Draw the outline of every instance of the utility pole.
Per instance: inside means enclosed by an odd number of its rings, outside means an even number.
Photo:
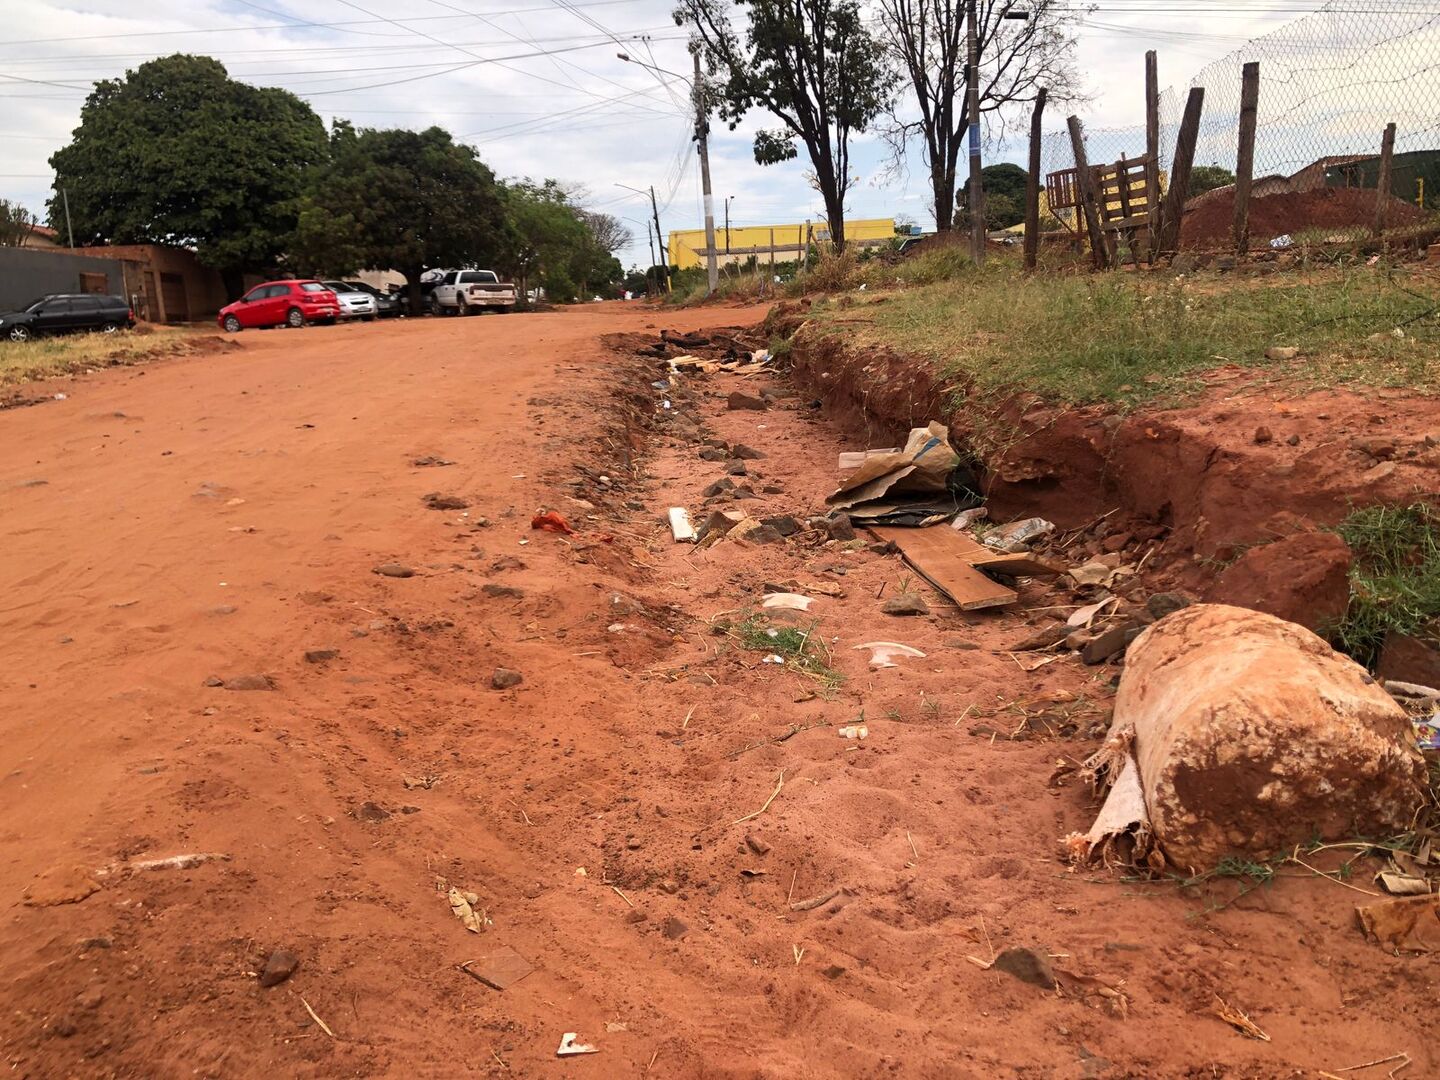
[[[647,235],[647,245],[649,249],[650,263],[646,275],[647,296],[653,295],[654,291],[653,270],[656,265],[654,240],[650,223],[647,219],[646,223]]]
[[[707,252],[707,294],[712,294],[717,290],[718,274],[712,191],[708,150],[708,119],[705,108],[699,50],[693,52],[694,74],[692,86],[695,111],[695,125],[702,182]]]
[[[668,294],[672,291],[671,284],[669,259],[663,232],[658,215],[658,206],[653,185],[649,186],[649,194],[652,205],[652,210],[658,250],[664,266],[664,275],[666,293]]]
[[[62,186],[62,197],[69,241],[69,247],[73,249],[75,246],[70,211],[68,204],[68,190]]]
[[[734,198],[734,195],[725,197],[724,205],[725,223],[724,227],[725,231],[725,248],[727,256],[730,254],[731,240],[731,232],[729,207]]]
[[[966,0],[967,59],[967,100],[969,163],[969,189],[968,200],[971,225],[971,259],[977,267],[984,264],[986,230],[985,226],[980,129],[979,122],[979,83],[977,5],[976,0]]]

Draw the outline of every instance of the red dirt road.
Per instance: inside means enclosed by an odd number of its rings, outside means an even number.
[[[1028,586],[1016,612],[962,616],[930,594],[932,616],[889,618],[875,601],[914,580],[893,557],[803,543],[676,548],[660,524],[667,504],[693,508],[724,466],[696,460],[697,440],[626,427],[624,409],[654,410],[653,371],[602,347],[604,333],[753,323],[762,312],[726,309],[672,315],[610,307],[543,315],[241,335],[242,349],[65,381],[66,400],[0,414],[0,650],[0,901],[1,1045],[13,1076],[1099,1077],[1302,1076],[1409,1051],[1415,1076],[1432,1075],[1430,963],[1386,956],[1353,928],[1353,890],[1303,875],[1241,897],[1227,879],[1193,890],[1066,870],[1055,842],[1093,812],[1082,791],[1046,785],[1057,760],[1084,757],[1094,740],[1036,735],[1103,729],[1114,669],[1083,669],[1068,658],[1027,673],[1004,649],[1026,633],[1026,611],[1071,602],[1050,587]],[[719,377],[676,388],[674,408],[722,438],[760,448],[751,513],[814,513],[833,482],[835,451],[858,444],[791,402],[763,413],[725,413]],[[711,619],[752,609],[766,580],[837,586],[812,612],[846,682],[834,695],[711,632]],[[1050,994],[981,964],[1014,943],[1047,949],[1063,968],[1122,988],[1126,1015],[1104,994]],[[456,969],[507,946],[535,971],[500,993]],[[928,657],[874,673],[853,645],[875,639],[907,641]],[[491,927],[467,934],[445,900],[448,885],[475,892]],[[1250,1042],[1211,1014],[1215,994],[1246,1010],[1273,1041]],[[255,978],[275,948],[300,957],[294,977],[266,989]],[[138,869],[138,861],[194,852],[227,856],[187,868]],[[565,514],[578,536],[530,531],[539,508]],[[565,1031],[601,1049],[595,1057],[555,1058]],[[428,510],[429,492],[462,495],[469,510]],[[248,675],[272,688],[237,691],[205,683]],[[861,744],[835,736],[862,713],[871,735]],[[492,689],[497,666],[523,673],[519,687]],[[415,568],[411,579],[372,573],[392,560]],[[842,890],[808,911],[790,905]],[[424,454],[456,464],[415,468]]]

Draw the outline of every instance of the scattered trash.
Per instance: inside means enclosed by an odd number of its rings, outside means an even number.
[[[1430,952],[1440,948],[1440,895],[1431,894],[1376,902],[1357,906],[1356,913],[1364,933],[1378,944],[1393,952]]]
[[[899,667],[893,660],[903,657],[923,658],[927,655],[919,650],[904,644],[889,642],[871,642],[853,646],[854,650],[871,650],[870,665],[879,668]]]
[[[68,395],[62,392],[58,392],[53,395],[54,400],[67,400]]]
[[[975,567],[993,558],[1006,558],[986,549],[964,534],[951,529],[919,529],[896,527],[872,527],[871,531],[879,540],[893,542],[899,549],[907,564],[964,611],[1013,604],[1019,598],[1013,590],[994,581]]]
[[[693,526],[687,509],[683,507],[671,507],[668,511],[668,519],[673,541],[683,543],[695,543],[698,538],[696,531]]]
[[[926,428],[913,428],[903,449],[895,452],[866,452],[862,461],[825,503],[867,523],[917,526],[936,523],[980,501],[972,475],[957,471],[961,460],[949,441],[949,430],[933,420]]]
[[[531,525],[532,529],[567,535],[573,535],[574,531],[563,516],[555,511],[547,511],[536,515],[532,518]]]
[[[1079,608],[1069,616],[1066,622],[1066,626],[1081,628],[1090,626],[1094,619],[1108,607],[1119,602],[1119,598],[1113,596],[1099,602]]]
[[[1082,771],[1096,787],[1113,785],[1093,829],[1064,840],[1076,861],[1144,862],[1158,869],[1164,860],[1191,873],[1212,867],[1225,855],[1288,851],[1297,843],[1356,835],[1385,835],[1407,829],[1424,798],[1425,762],[1411,742],[1408,718],[1363,669],[1300,626],[1260,612],[1210,603],[1186,607],[1145,630],[1129,649],[1108,738]]]
[[[474,960],[468,960],[457,966],[459,970],[498,991],[503,991],[532,973],[534,968],[524,957],[509,946],[501,946],[498,950]]]
[[[1273,238],[1269,241],[1269,245],[1272,249],[1279,250],[1283,250],[1293,246],[1294,241],[1291,235],[1287,233]]]
[[[591,1045],[579,1043],[577,1032],[565,1032],[562,1037],[556,1053],[559,1057],[598,1053],[600,1048]]]
[[[1374,878],[1390,895],[1403,896],[1429,895],[1432,891],[1429,881],[1425,877],[1389,871],[1381,871]]]
[[[997,526],[986,533],[980,542],[986,547],[999,551],[1014,554],[1027,552],[1033,542],[1052,534],[1055,530],[1054,524],[1037,516]]]
[[[484,908],[479,908],[479,896],[472,892],[462,892],[453,886],[449,888],[447,896],[452,912],[467,930],[474,933],[480,933],[493,924]]]
[[[958,530],[963,530],[988,517],[988,508],[983,505],[959,512],[952,521],[952,527]]]
[[[770,654],[763,658],[761,662],[767,664],[785,665],[785,661],[784,657],[777,654]]]
[[[868,727],[865,725],[847,725],[837,729],[837,732],[840,737],[845,739],[864,740],[868,737]]]
[[[784,592],[777,592],[766,595],[762,602],[762,607],[768,609],[781,609],[808,612],[814,602],[813,598],[796,593]]]
[[[1122,571],[1097,561],[1092,561],[1066,571],[1077,586],[1109,586],[1117,577],[1122,575]]]
[[[837,472],[850,472],[856,470],[870,458],[885,455],[893,455],[901,452],[897,446],[892,448],[876,449],[861,451],[847,451],[838,453]]]
[[[1292,360],[1300,356],[1300,348],[1291,346],[1273,346],[1266,349],[1264,354],[1266,359],[1283,362]]]

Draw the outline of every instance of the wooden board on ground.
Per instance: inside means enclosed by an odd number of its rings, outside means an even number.
[[[989,558],[995,554],[962,533],[950,527],[915,528],[875,526],[868,530],[880,540],[894,543],[911,567],[965,611],[1013,604],[1019,597],[1014,591],[990,579],[971,563],[972,558]]]
[[[971,559],[971,565],[1017,577],[1027,576],[1052,577],[1064,572],[1063,568],[1056,566],[1036,555],[1029,553],[1020,553],[1016,554],[988,551],[987,555]]]

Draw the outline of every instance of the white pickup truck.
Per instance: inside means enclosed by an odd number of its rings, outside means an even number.
[[[513,309],[517,302],[517,290],[514,284],[501,282],[497,274],[489,270],[463,269],[440,271],[429,293],[429,309],[434,316],[449,313],[466,315],[488,310],[502,313]]]

